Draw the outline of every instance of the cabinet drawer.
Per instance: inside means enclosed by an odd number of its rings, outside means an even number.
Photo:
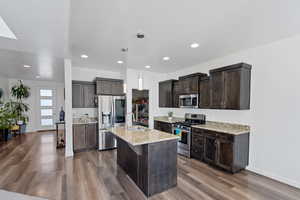
[[[234,140],[234,135],[223,133],[218,133],[217,136],[217,138],[221,140],[225,140],[233,142]]]

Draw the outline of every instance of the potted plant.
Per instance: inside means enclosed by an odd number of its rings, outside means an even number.
[[[168,120],[171,121],[172,121],[173,116],[173,112],[168,112]]]
[[[0,107],[0,131],[4,136],[5,141],[7,141],[9,136],[9,131],[12,126],[13,126],[15,117],[16,117],[14,113],[10,108],[8,104],[6,103],[5,105]]]
[[[13,112],[14,115],[16,116],[15,123],[19,125],[20,127],[20,133],[25,133],[26,131],[26,125],[29,119],[27,115],[26,116],[26,112],[28,112],[29,108],[28,104],[24,103],[24,99],[27,99],[30,95],[30,89],[28,86],[24,85],[22,81],[20,79],[17,84],[11,88],[11,94],[13,98],[15,98],[16,101],[10,101],[8,104],[8,105]]]

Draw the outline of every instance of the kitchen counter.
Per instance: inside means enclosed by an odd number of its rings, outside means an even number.
[[[126,127],[128,128],[122,127],[116,127],[108,129],[113,134],[117,137],[120,138],[128,143],[133,146],[147,144],[160,142],[170,140],[177,140],[180,138],[179,137],[168,133],[152,129],[145,128],[140,126],[134,126],[132,127]]]
[[[154,117],[155,122],[156,121],[159,121],[168,123],[172,123],[181,122],[185,120],[184,118],[172,117],[172,120],[169,120],[167,116],[161,116],[157,117]]]
[[[207,121],[206,124],[200,125],[195,125],[191,127],[196,128],[202,129],[214,131],[222,133],[225,133],[234,135],[238,135],[248,133],[250,132],[250,127],[246,125],[235,124],[229,123],[217,122]]]
[[[82,124],[93,124],[98,123],[98,120],[95,118],[82,119],[80,118],[73,118],[73,124],[79,125]]]

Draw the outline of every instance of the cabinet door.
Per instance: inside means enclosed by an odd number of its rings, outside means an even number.
[[[112,93],[112,82],[108,80],[98,80],[97,83],[97,94],[100,95],[111,95]]]
[[[167,81],[161,82],[159,84],[159,107],[172,107],[173,105],[173,81],[169,80],[171,81]]]
[[[200,90],[199,91],[200,96],[199,97],[199,108],[210,108],[211,101],[211,97],[210,80],[208,79],[204,79],[206,80],[201,80],[199,86]]]
[[[216,157],[216,137],[208,135],[205,136],[204,147],[204,160],[209,163],[215,163]]]
[[[81,84],[73,83],[72,86],[72,107],[75,108],[82,108],[84,107],[83,98],[83,89]]]
[[[74,151],[78,151],[83,150],[86,148],[86,130],[85,125],[73,125],[73,145]]]
[[[95,89],[96,91],[95,85],[89,84],[85,85],[83,85],[83,90],[84,106],[86,108],[92,108],[96,107],[95,100],[96,96],[95,98]]]
[[[97,124],[88,124],[86,127],[86,138],[87,148],[89,149],[98,147],[97,146]]]
[[[228,109],[239,109],[240,107],[240,96],[241,76],[241,71],[240,69],[236,69],[234,70],[228,70],[224,72],[224,78],[225,82],[224,91],[224,98],[225,108]]]
[[[193,131],[192,134],[192,144],[191,153],[191,157],[196,159],[199,160],[203,160],[204,158],[204,136]]]
[[[231,171],[232,170],[233,162],[233,144],[231,141],[225,140],[218,140],[217,143],[217,155],[216,164],[221,167],[223,168]]]
[[[178,108],[179,106],[179,97],[180,91],[179,82],[177,81],[176,80],[173,84],[173,106],[171,107]]]
[[[218,109],[219,108],[224,108],[224,77],[223,72],[216,72],[212,74],[211,75],[211,107],[214,108]]]
[[[190,91],[188,91],[192,94],[198,94],[199,90],[199,77],[197,76],[189,78],[188,77]]]
[[[112,81],[112,94],[115,95],[122,95],[124,93],[123,88],[123,81]]]

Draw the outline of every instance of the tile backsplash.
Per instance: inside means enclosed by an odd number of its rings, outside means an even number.
[[[72,109],[73,113],[73,118],[79,118],[85,115],[85,114],[89,114],[87,115],[92,118],[97,118],[98,116],[98,109],[96,108],[74,108]]]

